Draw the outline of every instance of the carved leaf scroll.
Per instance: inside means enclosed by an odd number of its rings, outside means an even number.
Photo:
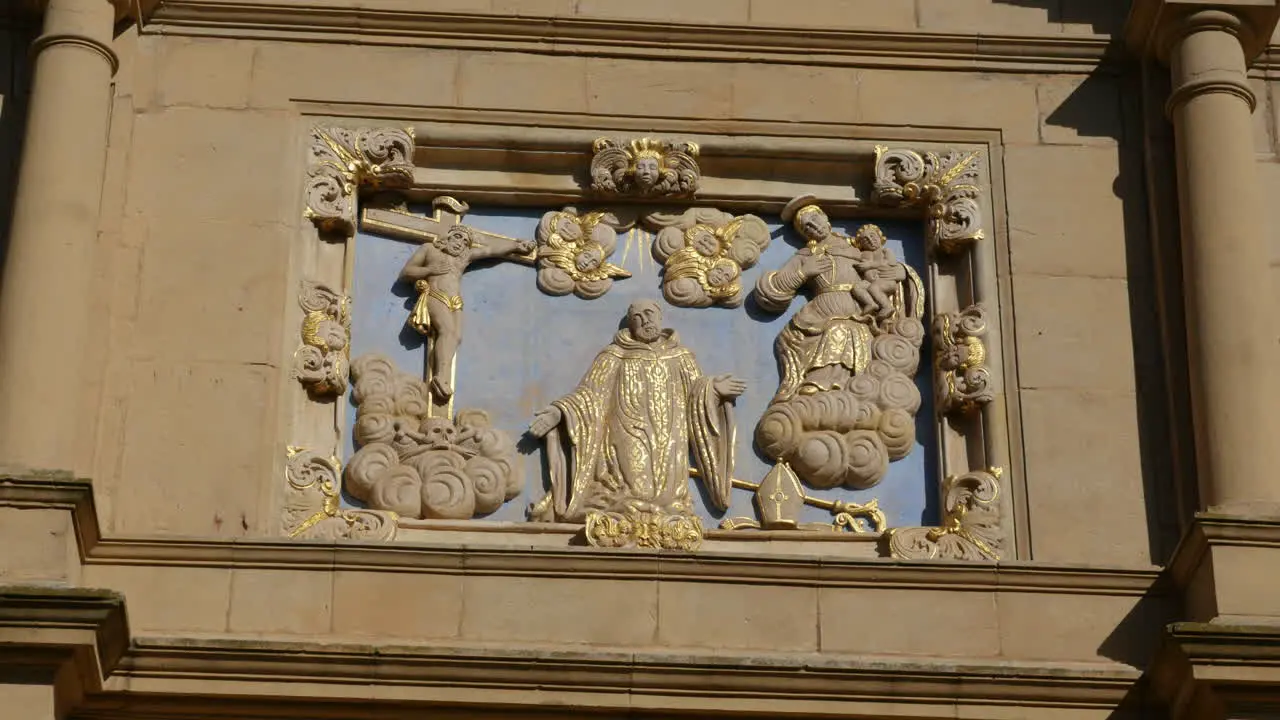
[[[341,539],[387,541],[394,539],[398,527],[394,513],[341,508],[338,481],[341,472],[337,457],[325,457],[303,448],[289,447],[286,468],[288,489],[282,514],[282,524],[288,537],[306,539],[332,540]]]
[[[413,181],[413,163],[414,137],[412,129],[380,128],[351,129],[339,127],[322,128],[316,127],[312,131],[306,192],[307,204],[304,214],[322,231],[339,233],[348,238],[356,229],[356,197],[360,188],[385,188],[410,186]]]
[[[983,338],[987,332],[987,321],[985,309],[982,305],[973,305],[958,313],[943,313],[935,316],[933,324],[935,344],[935,383],[938,413],[971,413],[994,399],[990,373],[986,365],[987,352]]]
[[[305,313],[301,327],[302,344],[295,353],[295,375],[313,397],[335,397],[346,391],[350,332],[349,298],[339,294],[324,285],[307,281],[303,283],[298,302]]]
[[[938,527],[918,527],[896,528],[889,531],[888,544],[891,556],[897,559],[914,560],[941,559],[972,561],[995,561],[1000,559],[1003,535],[998,500],[1001,469],[991,468],[948,477],[943,481],[943,523]]]
[[[964,153],[956,151],[919,153],[902,149],[893,150],[877,145],[873,199],[880,204],[888,206],[922,207],[926,214],[926,240],[931,251],[953,254],[985,237],[984,220],[979,202],[981,191],[979,171],[982,156],[977,152]]]

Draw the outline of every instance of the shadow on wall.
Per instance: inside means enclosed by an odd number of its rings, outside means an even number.
[[[30,77],[28,60],[30,43],[37,35],[36,25],[0,19],[0,260],[6,253],[23,138],[26,118],[26,102]]]
[[[1177,233],[1176,204],[1165,204],[1176,193],[1172,163],[1172,136],[1162,116],[1163,98],[1159,87],[1148,88],[1159,108],[1144,108],[1144,68],[1127,54],[1120,39],[1114,36],[1105,57],[1089,76],[1043,118],[1046,136],[1042,141],[1099,145],[1099,139],[1115,140],[1119,171],[1111,190],[1122,203],[1127,283],[1140,456],[1151,562],[1164,564],[1179,539],[1186,501],[1180,494],[1194,481],[1186,469],[1193,466],[1194,458],[1189,458],[1190,417],[1178,400],[1189,393],[1185,375],[1185,338],[1169,329],[1181,327],[1181,258]],[[1083,9],[1100,3],[1044,0],[996,0],[1004,3],[1058,8],[1063,19],[1084,17]],[[1058,187],[1046,177],[1045,192],[1071,192],[1071,187]],[[1047,138],[1054,128],[1069,130],[1059,138]]]
[[[1088,24],[1094,33],[1099,34],[1118,36],[1121,32],[1131,4],[1130,0],[991,0],[996,4],[1033,8],[1040,8],[1046,11],[1048,21],[1079,25]]]

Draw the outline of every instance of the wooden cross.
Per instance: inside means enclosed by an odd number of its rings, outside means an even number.
[[[450,228],[462,224],[463,217],[469,209],[468,204],[449,196],[438,196],[432,200],[432,215],[413,214],[404,209],[371,207],[362,209],[360,227],[373,233],[394,239],[419,244],[433,242],[447,233]],[[514,242],[513,238],[467,226],[471,229],[472,247],[487,248],[496,243],[506,244]],[[432,394],[429,416],[453,417],[453,412],[453,393],[445,402]],[[506,255],[506,259],[530,265],[536,264],[536,249],[527,255]],[[424,353],[424,378],[430,384],[432,380],[432,371],[428,353]],[[450,386],[455,385],[456,361],[455,355],[448,380]]]
[[[420,244],[433,241],[445,233],[450,227],[461,224],[463,216],[469,211],[469,204],[449,196],[438,196],[432,200],[432,215],[420,215],[396,208],[363,208],[361,216],[361,227],[379,235],[402,241]],[[473,240],[480,246],[495,240],[509,241],[513,239],[503,235],[471,227]],[[536,260],[536,252],[511,259],[532,265]]]

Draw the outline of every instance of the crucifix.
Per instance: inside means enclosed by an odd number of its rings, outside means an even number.
[[[402,269],[399,278],[414,284],[418,297],[407,323],[428,340],[425,374],[431,397],[429,416],[452,417],[457,351],[461,341],[463,300],[461,296],[461,276],[473,261],[485,259],[504,259],[529,264],[536,262],[536,249],[533,241],[516,239],[484,231],[462,224],[462,218],[470,208],[466,203],[448,196],[439,196],[432,200],[432,216],[416,215],[398,208],[367,208],[362,211],[362,223],[365,228],[382,235],[421,244]]]

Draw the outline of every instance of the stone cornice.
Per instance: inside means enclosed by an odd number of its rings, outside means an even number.
[[[1099,36],[1057,36],[969,35],[922,32],[837,30],[796,27],[764,27],[646,22],[577,18],[379,10],[366,7],[230,2],[219,0],[166,0],[145,16],[148,31],[176,34],[273,38],[330,42],[384,43],[433,47],[660,59],[876,67],[933,68],[1051,72],[1087,72],[1115,57],[1110,39]]]
[[[1247,704],[1257,712],[1259,704],[1268,704],[1272,713],[1280,709],[1280,627],[1268,626],[1181,622],[1168,626],[1162,645],[1147,673],[1150,686],[1160,701],[1168,707],[1174,720],[1220,717],[1233,706]]]
[[[546,549],[407,544],[373,545],[350,541],[304,541],[265,539],[218,540],[171,537],[155,538],[101,537],[89,482],[63,474],[18,476],[0,474],[0,506],[60,508],[71,512],[82,559],[87,564],[358,570],[516,576],[672,579],[690,581],[756,583],[818,587],[855,587],[873,583],[879,587],[1073,593],[1095,595],[1139,596],[1166,591],[1159,569],[1058,566],[1035,563],[958,564],[941,561],[848,560],[807,556],[755,556],[735,553],[653,554],[578,548]]]
[[[1258,57],[1267,47],[1280,15],[1280,4],[1275,0],[1134,0],[1125,29],[1125,41],[1132,52],[1142,57],[1153,56],[1167,62],[1169,42],[1178,34],[1178,25],[1191,14],[1206,10],[1222,11],[1239,19],[1237,33],[1243,46],[1246,59],[1251,61]]]
[[[58,702],[65,705],[64,710],[77,705],[85,694],[100,691],[104,679],[116,666],[129,646],[129,632],[125,616],[123,597],[114,591],[25,585],[0,585],[0,683],[10,676],[58,684]]]
[[[976,662],[927,658],[853,657],[828,654],[642,651],[453,645],[407,646],[303,643],[215,638],[138,638],[102,700],[117,706],[121,697],[109,692],[117,686],[144,693],[160,693],[178,678],[184,694],[211,696],[243,694],[243,681],[268,682],[281,693],[274,698],[298,710],[296,698],[324,697],[330,712],[346,703],[360,703],[360,717],[381,717],[384,710],[369,700],[461,705],[490,709],[533,705],[569,709],[730,712],[743,715],[798,715],[839,707],[844,715],[861,715],[909,699],[923,717],[933,717],[940,705],[1116,708],[1131,691],[1139,671],[1117,663],[1064,663]],[[83,715],[97,718],[91,703]]]
[[[1263,547],[1280,549],[1280,518],[1259,518],[1243,517],[1214,513],[1199,513],[1175,550],[1168,566],[1169,577],[1180,587],[1187,587],[1205,555],[1212,546],[1236,546]]]

